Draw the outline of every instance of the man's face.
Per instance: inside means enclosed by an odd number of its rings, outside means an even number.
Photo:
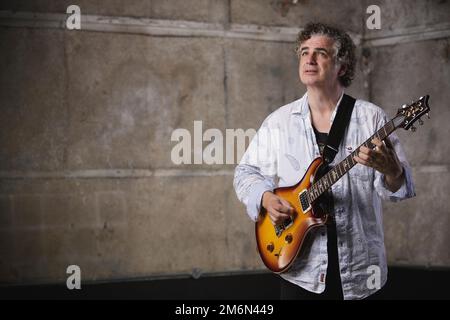
[[[334,40],[326,36],[316,35],[302,43],[300,48],[299,71],[300,80],[305,85],[311,87],[315,86],[320,87],[337,85],[340,66],[336,64],[334,56]]]

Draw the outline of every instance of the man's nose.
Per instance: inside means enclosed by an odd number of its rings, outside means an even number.
[[[316,63],[316,55],[317,54],[313,53],[307,56],[307,64],[310,64],[315,65]]]

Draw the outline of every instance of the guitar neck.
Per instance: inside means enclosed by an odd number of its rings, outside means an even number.
[[[375,145],[371,143],[372,139],[377,138],[382,141],[393,132],[396,130],[396,127],[393,120],[388,122],[380,129],[363,143],[348,156],[324,175],[318,180],[314,182],[312,186],[308,190],[308,197],[311,203],[317,199],[352,168],[357,162],[352,158],[357,155],[361,146],[364,146],[371,149],[375,148]]]

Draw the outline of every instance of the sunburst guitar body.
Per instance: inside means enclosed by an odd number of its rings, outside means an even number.
[[[300,196],[311,187],[324,161],[319,157],[312,162],[301,181],[294,186],[278,188],[274,190],[275,194],[289,202],[294,209],[294,213],[289,220],[285,221],[282,225],[273,225],[267,213],[262,211],[260,217],[255,226],[258,250],[265,265],[271,270],[276,273],[280,273],[288,269],[298,254],[309,231],[315,227],[322,226],[327,222],[328,216],[319,206],[305,204],[302,208]]]

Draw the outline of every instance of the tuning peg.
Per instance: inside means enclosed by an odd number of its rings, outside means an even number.
[[[419,124],[419,125],[423,125],[424,123],[422,119],[420,119],[418,120]]]
[[[414,132],[416,131],[416,127],[412,126],[411,125],[410,129],[413,133]]]
[[[402,104],[402,109],[406,109],[407,107],[407,105],[405,103],[403,106]]]
[[[430,119],[429,113],[426,113],[428,119]]]

